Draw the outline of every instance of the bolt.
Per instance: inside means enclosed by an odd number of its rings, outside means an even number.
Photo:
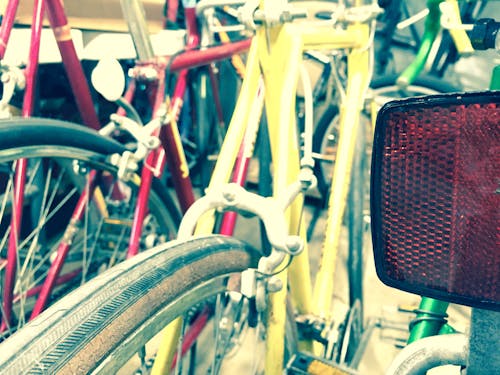
[[[153,149],[157,148],[160,144],[160,140],[156,137],[150,137],[147,141],[147,145],[146,143],[147,148],[152,149]]]
[[[270,293],[278,292],[279,291],[283,288],[283,284],[281,280],[277,277],[271,277],[268,282],[267,289]]]
[[[111,155],[110,159],[110,163],[115,166],[117,166],[120,162],[121,157],[120,154],[114,154],[112,155]]]
[[[303,248],[303,246],[302,239],[298,236],[288,236],[286,243],[287,250],[288,250],[290,254],[295,255],[301,252]]]
[[[222,194],[223,198],[227,201],[228,204],[232,204],[236,201],[237,195],[237,191],[239,186],[234,184],[230,184],[226,186]]]

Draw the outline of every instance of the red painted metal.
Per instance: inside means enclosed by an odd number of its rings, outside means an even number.
[[[57,278],[54,285],[57,286],[64,284],[78,276],[82,271],[82,269],[76,269]],[[42,285],[39,285],[32,288],[25,293],[21,295],[15,295],[13,301],[15,303],[16,303],[22,298],[28,298],[33,297],[40,293],[42,289]]]
[[[34,5],[34,8],[31,31],[31,37],[28,62],[25,70],[26,82],[26,88],[24,94],[23,107],[22,112],[24,117],[28,117],[32,116],[34,112],[36,88],[36,78],[38,70],[38,63],[42,30],[45,5],[45,0],[37,0]]]
[[[189,327],[189,329],[186,334],[183,338],[181,352],[182,358],[193,345],[205,327],[211,314],[208,307],[205,308]],[[177,363],[177,355],[176,353],[172,362],[171,368],[174,369]]]
[[[93,195],[96,176],[96,171],[91,171],[89,175],[87,184],[78,202],[70,220],[70,222],[65,232],[56,252],[56,256],[53,261],[31,314],[30,320],[34,318],[42,312],[46,305],[62,268],[67,255],[71,247],[71,244],[77,232],[78,223],[82,220],[84,214],[91,196]]]
[[[136,88],[136,81],[135,79],[131,79],[128,83],[127,89],[124,94],[123,97],[128,103],[131,103],[135,94]],[[116,113],[120,116],[124,116],[126,115],[126,111],[121,107],[119,107]]]
[[[24,193],[27,169],[27,159],[21,159],[17,162],[15,174],[14,201],[13,214],[11,220],[11,231],[9,235],[9,241],[7,255],[7,264],[4,285],[3,302],[4,314],[0,330],[2,333],[10,326],[12,317],[13,292],[17,270],[17,257],[21,226],[24,201]],[[37,0],[34,4],[34,9],[32,22],[33,26],[31,30],[31,40],[29,54],[29,60],[25,71],[26,79],[26,87],[23,104],[23,108],[22,112],[24,117],[28,117],[32,115],[34,108],[34,101],[36,86],[37,63],[39,54],[42,27],[44,7],[44,0]]]
[[[175,57],[169,67],[170,71],[175,72],[184,69],[197,67],[207,65],[212,62],[216,62],[230,58],[233,54],[240,54],[246,52],[249,48],[251,43],[251,39],[245,39],[240,41],[236,41],[228,44],[224,44],[201,50],[188,50],[181,54]],[[158,63],[166,67],[169,63],[170,57],[158,57]]]
[[[153,177],[153,172],[148,168],[142,168],[141,181],[139,189],[137,202],[134,215],[129,245],[127,253],[127,259],[138,254],[140,241],[144,220],[149,209],[148,205],[149,195]],[[146,158],[146,164],[154,164],[156,161],[156,151],[151,151]]]
[[[191,181],[187,164],[185,160],[185,156],[180,141],[180,136],[176,120],[178,117],[182,101],[182,96],[186,88],[186,83],[187,71],[182,71],[179,74],[176,86],[170,108],[170,114],[173,117],[168,124],[164,124],[161,129],[160,136],[166,155],[167,161],[167,165],[171,174],[175,189],[178,195],[179,202],[182,212],[185,212],[195,200]]]
[[[209,72],[210,82],[212,90],[212,94],[214,99],[217,116],[219,126],[225,129],[225,124],[224,120],[222,104],[221,103],[219,87],[218,88],[217,73],[215,72],[215,68],[212,63],[209,67]]]
[[[17,252],[18,242],[22,217],[22,211],[24,200],[24,191],[25,187],[27,163],[26,159],[20,159],[16,165],[14,191],[14,204],[11,223],[11,232],[9,239],[7,254],[7,265],[5,271],[5,275],[3,289],[3,308],[2,321],[0,327],[0,332],[3,332],[10,327],[12,320],[12,314],[13,292],[15,282],[17,267]]]
[[[10,0],[7,5],[5,13],[3,16],[0,28],[0,59],[4,58],[5,53],[10,36],[11,31],[15,20],[15,15],[19,4],[19,0]]]
[[[235,166],[233,173],[232,182],[244,187],[248,173],[249,166],[250,162],[250,157],[245,156],[245,152],[246,146],[244,141],[240,147],[240,148]],[[237,212],[229,211],[224,214],[219,232],[224,235],[233,235],[236,222],[237,218]]]
[[[97,130],[100,128],[100,123],[93,103],[88,84],[71,38],[70,29],[64,10],[63,4],[61,0],[47,0],[47,14],[54,33],[72,90],[75,96],[76,103],[83,121],[88,126]]]
[[[127,255],[127,259],[138,254],[144,220],[149,210],[148,204],[150,191],[155,170],[160,159],[161,150],[157,149],[150,152],[147,156],[145,162],[145,166],[141,172],[141,183],[139,187],[138,195],[131,232],[130,240]],[[163,102],[165,87],[164,75],[162,71],[158,71],[158,81],[154,82],[155,88],[155,97],[153,107],[153,116],[156,116]],[[154,132],[154,135],[158,136],[159,130]]]
[[[167,0],[166,3],[167,8],[167,12],[166,16],[167,20],[173,23],[176,23],[179,5],[179,0]]]

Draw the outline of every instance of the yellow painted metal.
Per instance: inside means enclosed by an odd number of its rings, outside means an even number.
[[[236,71],[239,76],[243,79],[245,75],[245,64],[242,59],[240,55],[233,55],[231,58],[231,62]],[[230,43],[231,41],[226,31],[219,31],[218,34],[220,39],[222,43]],[[214,22],[217,27],[221,27],[222,26],[219,20],[215,18]]]
[[[298,314],[308,314],[312,312],[312,287],[309,257],[309,251],[307,242],[305,242],[303,251],[297,256],[292,261],[289,268],[289,282],[293,304]],[[298,202],[291,207],[291,214],[290,233],[299,234],[301,238],[306,239],[306,224],[302,215],[303,197],[297,197]]]
[[[449,30],[458,52],[462,54],[470,54],[474,52],[471,42],[469,37],[464,29],[457,28],[455,29],[453,28]],[[446,0],[446,4],[448,5],[449,12],[447,15],[452,21],[458,25],[462,24],[460,13],[459,5],[457,0]]]
[[[312,285],[310,268],[309,251],[307,242],[305,242],[303,251],[293,259],[288,269],[288,280],[291,299],[296,313],[300,315],[307,315],[311,314],[313,310],[312,299]],[[290,233],[298,233],[302,239],[306,239],[306,224],[300,211],[303,204],[303,198],[298,196],[298,202],[291,207],[291,214]],[[319,355],[320,351],[314,351],[312,340],[304,340],[298,343],[300,350],[304,350]]]
[[[357,127],[364,99],[364,91],[368,84],[368,51],[364,49],[370,39],[367,25],[352,25],[346,31],[322,26],[307,27],[303,24],[285,24],[274,27],[262,27],[257,30],[248,55],[246,73],[236,107],[208,189],[218,189],[228,181],[237,155],[239,145],[244,136],[246,124],[253,99],[257,94],[260,77],[262,73],[266,90],[265,101],[274,171],[273,176],[273,195],[279,197],[291,182],[295,181],[299,172],[299,160],[298,137],[295,121],[295,95],[303,49],[332,49],[347,48],[352,49],[348,58],[348,83],[346,99],[341,106],[340,144],[335,166],[332,189],[329,205],[329,220],[327,226],[326,238],[321,265],[313,294],[311,284],[307,246],[304,252],[295,258],[289,268],[278,275],[283,284],[282,290],[269,296],[268,307],[265,369],[267,374],[282,374],[283,362],[288,278],[293,301],[298,312],[304,314],[314,311],[321,316],[328,317],[333,289],[333,280],[340,230],[345,207]],[[296,199],[286,213],[291,233],[299,233],[305,239],[305,226],[302,221],[303,197]],[[214,214],[205,216],[198,224],[196,234],[209,233],[213,230]],[[261,8],[276,5],[275,1],[260,0]],[[174,329],[169,335],[176,338],[179,332]]]
[[[368,84],[369,51],[365,49],[353,49],[348,56],[348,79],[345,100],[341,103],[340,114],[339,143],[335,162],[330,196],[328,206],[327,225],[320,266],[316,278],[313,295],[314,312],[321,317],[329,318],[331,310],[331,300],[333,292],[333,283],[335,267],[337,262],[338,249],[343,217],[346,205],[356,138],[358,133],[360,112],[363,108],[364,94]],[[367,44],[369,37],[369,30],[367,25],[358,24],[348,27],[362,33],[364,37],[360,41],[361,46]]]
[[[331,49],[356,48],[361,48],[366,44],[367,40],[364,36],[363,29],[351,28],[345,30],[341,29],[335,29],[331,26],[306,26],[302,24],[294,24],[294,32],[301,35],[304,50],[313,49],[320,49],[324,50]]]
[[[107,218],[109,217],[109,213],[107,208],[107,204],[103,193],[101,188],[98,185],[94,190],[93,196],[93,200],[98,210],[103,218]]]
[[[183,319],[179,317],[170,323],[162,332],[162,340],[158,350],[156,356],[151,372],[152,375],[161,375],[170,373],[171,365],[178,346],[177,346],[180,333],[182,329]]]
[[[253,107],[251,103],[257,96],[260,78],[260,70],[258,56],[258,47],[259,43],[258,38],[254,38],[248,53],[245,79],[243,81],[239,96],[227,131],[222,145],[219,154],[209,185],[207,189],[219,189],[225,184],[229,182],[237,156],[239,148],[235,145],[240,145],[244,136],[250,112]],[[209,212],[202,217],[199,221],[196,230],[196,235],[212,233],[215,221],[214,212]]]
[[[265,103],[274,170],[273,175],[273,193],[276,198],[285,191],[288,185],[295,180],[299,170],[299,157],[297,141],[297,135],[294,110],[295,106],[295,95],[301,59],[302,49],[300,38],[290,33],[290,24],[277,27],[257,30],[257,37],[260,42],[259,54],[264,82],[266,89]],[[288,272],[286,270],[278,275],[283,284],[282,290],[269,295],[269,305],[267,321],[267,327],[265,369],[265,374],[282,374],[283,364],[286,311],[287,277]],[[287,210],[288,219],[296,208],[294,207]]]
[[[241,144],[245,132],[247,120],[250,114],[249,111],[252,107],[251,103],[256,97],[258,89],[260,77],[260,71],[258,57],[258,40],[254,38],[249,51],[247,60],[246,75],[241,88],[237,103],[212,176],[208,189],[217,189],[229,181],[237,155],[238,149],[235,145]],[[154,364],[153,370],[157,368],[156,374],[168,373],[173,356],[172,351],[175,350],[176,341],[180,334],[181,326],[179,322],[183,320],[180,318],[166,326],[164,333],[164,337]],[[213,212],[209,212],[202,217],[198,223],[196,230],[196,234],[205,234],[212,233],[215,220]]]

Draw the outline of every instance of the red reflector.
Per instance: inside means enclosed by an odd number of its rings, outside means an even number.
[[[500,309],[500,91],[479,94],[445,95],[389,103],[381,111],[377,120],[372,166],[372,226],[377,272],[381,279],[389,285],[415,293],[463,304],[496,309]]]

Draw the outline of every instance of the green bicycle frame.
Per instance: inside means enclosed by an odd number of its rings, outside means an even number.
[[[419,49],[415,58],[411,64],[404,70],[398,78],[397,82],[399,86],[406,87],[412,84],[416,78],[423,70],[435,40],[441,29],[440,22],[442,13],[440,7],[441,3],[446,2],[448,3],[447,17],[460,24],[460,13],[457,0],[427,0],[427,8],[429,12],[425,20],[425,25],[424,34]],[[463,29],[455,29],[449,31],[457,49],[460,53],[470,53],[474,51],[467,35]]]

